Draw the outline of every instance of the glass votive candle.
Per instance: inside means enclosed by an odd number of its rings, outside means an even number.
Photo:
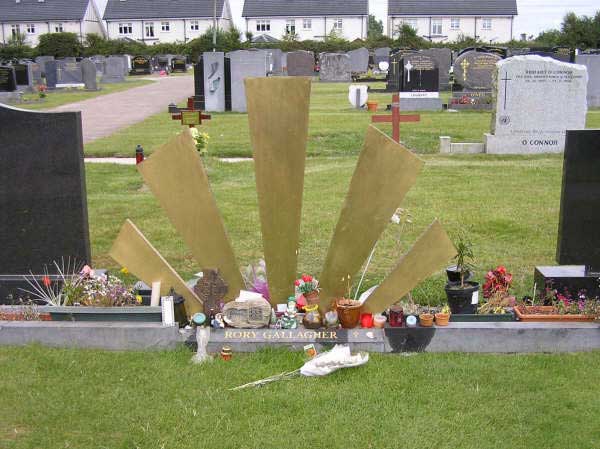
[[[384,315],[380,314],[376,314],[373,318],[373,324],[375,328],[384,328],[386,323],[387,319]]]
[[[398,306],[393,306],[390,308],[389,315],[389,323],[391,327],[402,327],[403,325],[403,311],[402,307]]]
[[[370,313],[363,313],[361,316],[360,321],[362,329],[363,328],[372,328],[373,326],[373,315]]]

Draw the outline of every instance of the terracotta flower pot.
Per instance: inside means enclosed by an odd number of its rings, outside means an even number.
[[[420,325],[423,327],[432,327],[433,325],[434,316],[430,313],[420,314],[419,319]]]
[[[439,313],[435,313],[435,324],[438,326],[446,326],[449,324],[450,314]]]
[[[306,300],[308,305],[314,305],[319,303],[319,294],[318,290],[314,290],[312,291],[303,295]]]
[[[354,303],[349,305],[341,304],[338,302],[336,302],[336,307],[338,315],[339,320],[342,328],[350,329],[354,328],[358,325],[360,318],[360,312],[362,305],[359,303]]]
[[[378,102],[374,101],[367,101],[367,108],[369,112],[376,112],[378,107]]]

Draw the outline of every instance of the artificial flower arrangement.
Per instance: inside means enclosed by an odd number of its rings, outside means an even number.
[[[507,313],[508,309],[515,306],[516,300],[514,296],[510,295],[509,290],[512,284],[513,276],[504,266],[500,265],[486,274],[485,279],[485,283],[483,287],[483,295],[486,301],[478,307],[478,314],[502,314]]]
[[[268,283],[266,269],[266,264],[264,259],[260,259],[256,265],[248,265],[242,275],[248,291],[259,293],[268,301],[270,300],[270,296]]]
[[[318,286],[319,284],[318,280],[310,275],[304,274],[298,279],[296,279],[294,283],[296,292],[296,296],[303,296],[308,304],[315,304],[319,302],[319,292],[320,290]]]

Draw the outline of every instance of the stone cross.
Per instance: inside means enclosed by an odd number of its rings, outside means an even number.
[[[414,66],[410,63],[410,59],[405,66],[404,66],[407,71],[407,82],[410,82],[410,73],[413,67]]]
[[[392,130],[393,128],[392,137],[398,144],[400,141],[400,122],[420,122],[420,115],[416,114],[412,115],[400,115],[399,94],[394,94],[392,97],[392,103],[391,107],[392,115],[372,115],[372,123],[392,123]]]
[[[513,80],[510,78],[508,78],[508,74],[509,73],[505,72],[505,77],[500,79],[502,80],[500,81],[504,81],[504,100],[503,109],[506,109],[507,95],[507,82]]]
[[[221,277],[216,269],[203,269],[203,277],[198,281],[194,287],[194,291],[203,302],[204,312],[208,317],[211,311],[214,313],[220,312],[220,304],[228,291],[228,285]]]
[[[172,114],[172,120],[180,120],[182,125],[188,125],[191,129],[197,125],[201,125],[202,119],[209,120],[211,119],[211,115],[202,114],[202,111],[194,108],[194,97],[189,97],[187,103],[187,108],[179,109],[177,113]]]

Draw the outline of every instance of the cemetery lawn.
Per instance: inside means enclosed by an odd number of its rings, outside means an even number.
[[[65,104],[77,102],[116,92],[122,91],[141,86],[154,82],[155,81],[133,78],[121,83],[105,84],[98,84],[101,90],[95,91],[86,91],[82,89],[73,89],[52,91],[48,92],[45,101],[40,103],[24,104],[13,105],[22,109],[37,110],[42,110],[51,109]],[[33,101],[39,98],[37,93],[25,94],[24,99]]]
[[[313,82],[310,109],[308,156],[342,156],[358,154],[363,144],[365,131],[370,122],[372,113],[352,109],[348,101],[348,83],[325,83]],[[482,142],[484,133],[490,130],[491,112],[469,112],[451,113],[442,112],[421,112],[421,122],[401,124],[401,140],[407,147],[416,152],[425,154],[439,152],[439,135],[448,135],[456,142]],[[133,157],[135,146],[140,144],[144,147],[146,154],[150,154],[154,148],[161,145],[171,136],[180,131],[180,125],[165,112],[151,116],[144,121],[122,130],[108,137],[96,140],[85,145],[86,156],[99,157],[117,156]],[[209,151],[212,156],[225,157],[251,157],[247,114],[230,113],[211,113],[213,120],[203,122],[201,128],[210,135]],[[369,98],[379,102],[379,114],[388,114],[384,107],[391,102],[391,95],[384,93],[371,93]],[[600,129],[600,109],[589,111],[587,127]],[[391,124],[377,124],[379,128],[391,135]],[[383,88],[385,83],[371,83],[372,88]],[[450,94],[442,93],[443,98]]]
[[[279,373],[295,370],[303,364],[303,354],[280,351],[265,351],[249,355],[235,354],[229,363],[218,359],[202,367],[190,363],[192,353],[186,349],[168,352],[109,352],[86,350],[62,350],[31,346],[23,348],[0,347],[0,417],[0,447],[4,449],[62,448],[153,449],[213,448],[240,449],[322,448],[327,449],[470,448],[553,449],[598,447],[600,440],[600,397],[597,393],[597,369],[600,364],[600,352],[554,355],[417,354],[410,356],[371,354],[369,363],[362,367],[338,371],[325,378],[296,378],[259,388],[233,392],[228,389]]]

